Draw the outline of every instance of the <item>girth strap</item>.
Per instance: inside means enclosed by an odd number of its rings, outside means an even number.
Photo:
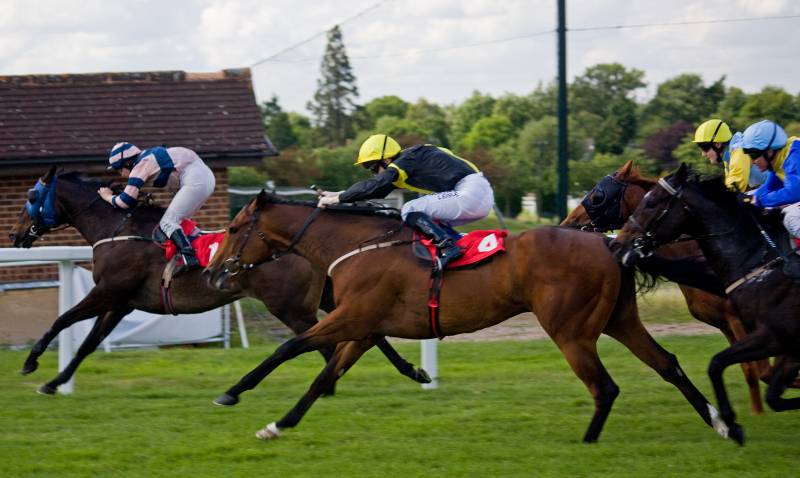
[[[443,271],[440,269],[436,269],[431,276],[430,288],[428,302],[428,307],[429,325],[432,333],[440,340],[441,340],[445,337],[441,329],[440,321],[439,317],[440,307],[439,297],[443,281]]]

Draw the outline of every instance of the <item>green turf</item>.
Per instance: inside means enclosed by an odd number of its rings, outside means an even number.
[[[743,448],[720,438],[702,423],[680,394],[612,340],[600,341],[600,354],[622,391],[598,444],[579,443],[592,411],[591,399],[551,341],[440,344],[441,388],[427,392],[395,373],[376,351],[369,352],[339,384],[337,396],[319,400],[300,425],[272,443],[259,441],[252,436],[259,427],[282,416],[303,393],[322,364],[318,355],[305,355],[281,367],[258,388],[243,395],[241,404],[230,409],[213,406],[210,401],[275,348],[273,343],[246,350],[180,349],[95,353],[78,373],[74,395],[50,397],[34,394],[35,388],[54,373],[56,353],[47,352],[37,373],[23,378],[17,374],[27,351],[0,351],[0,475],[5,477],[52,476],[176,476],[375,477],[444,476],[616,476],[797,476],[799,413],[751,415],[738,368],[726,373],[732,398],[750,442]],[[679,356],[687,373],[704,393],[709,393],[708,381],[703,372],[712,353],[725,345],[721,336],[662,338],[661,343]],[[418,345],[407,342],[396,344],[402,353],[418,363]]]

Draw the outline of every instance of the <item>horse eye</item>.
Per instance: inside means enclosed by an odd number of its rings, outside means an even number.
[[[229,227],[229,233],[234,234],[238,232],[238,227]]]
[[[605,199],[605,194],[601,192],[596,192],[590,199],[592,204],[595,205],[599,205],[603,203]]]
[[[36,190],[32,189],[28,191],[27,197],[28,201],[32,204],[34,204],[38,201],[39,197],[39,192]]]

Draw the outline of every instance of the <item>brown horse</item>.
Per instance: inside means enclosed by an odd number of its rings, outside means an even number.
[[[638,168],[633,167],[633,161],[628,161],[611,175],[607,176],[590,191],[579,206],[574,209],[561,225],[604,231],[620,229],[642,200],[644,196],[657,182],[657,178],[650,178],[640,175]],[[726,298],[700,289],[679,284],[680,291],[684,296],[689,310],[693,317],[720,330],[731,344],[743,338],[747,333],[731,302]],[[756,414],[763,414],[763,405],[760,393],[759,376],[769,374],[769,363],[741,363],[745,379],[748,386],[752,412]],[[696,241],[688,241],[661,246],[656,252],[660,256],[671,259],[703,256]]]
[[[38,368],[38,358],[60,331],[79,321],[99,317],[71,362],[52,380],[38,388],[41,393],[54,394],[58,386],[68,381],[84,358],[95,350],[102,340],[115,328],[122,318],[134,309],[161,314],[167,313],[161,298],[160,285],[162,272],[166,263],[163,250],[150,240],[113,242],[97,245],[93,255],[93,275],[96,285],[83,300],[59,317],[32,349],[22,369],[23,374],[30,374]],[[181,274],[172,281],[174,313],[196,313],[214,309],[243,297],[252,297],[261,300],[267,308],[297,335],[317,323],[316,315],[326,282],[324,274],[312,268],[307,261],[296,255],[287,255],[278,262],[263,265],[243,274],[237,288],[223,291],[209,286],[198,269]],[[29,247],[52,228],[68,225],[75,227],[90,245],[107,238],[132,235],[147,239],[164,212],[163,208],[152,206],[138,206],[129,217],[127,211],[116,210],[99,198],[97,191],[103,183],[82,179],[73,173],[57,175],[54,166],[40,181],[48,190],[29,193],[29,203],[46,202],[42,194],[51,194],[52,218],[47,225],[41,213],[34,220],[25,207],[9,235],[16,247]],[[402,374],[422,383],[428,383],[430,379],[424,370],[415,368],[401,357],[385,340],[378,340],[379,348]],[[333,307],[330,297],[321,305],[328,313]],[[320,350],[326,361],[333,355],[331,348]]]
[[[395,218],[316,209],[314,203],[284,200],[262,192],[232,220],[225,241],[206,270],[212,284],[227,283],[231,271],[268,261],[288,250],[295,250],[319,269],[328,271],[334,282],[335,310],[312,328],[285,343],[214,402],[221,405],[236,405],[242,392],[251,389],[283,362],[321,347],[336,345],[335,354],[294,408],[278,422],[271,423],[256,434],[261,439],[275,438],[283,429],[296,426],[324,388],[335,382],[379,339],[385,336],[419,339],[435,337],[428,320],[429,267],[418,263],[411,251],[412,231]],[[582,440],[596,442],[619,390],[599,359],[595,343],[602,332],[618,340],[665,380],[678,387],[706,424],[712,425],[716,412],[679,367],[676,357],[659,346],[642,325],[638,317],[632,272],[617,265],[602,236],[566,228],[544,227],[507,238],[506,251],[476,269],[446,271],[440,299],[440,326],[445,336],[466,333],[488,327],[523,312],[533,312],[548,335],[555,341],[576,375],[582,380],[595,400],[595,412]]]

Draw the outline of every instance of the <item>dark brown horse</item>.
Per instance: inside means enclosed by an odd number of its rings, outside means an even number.
[[[566,226],[598,230],[604,232],[620,229],[639,204],[644,196],[657,182],[657,178],[642,177],[632,161],[628,161],[615,172],[607,176],[590,191],[579,206],[574,209],[561,224]],[[731,344],[743,338],[747,333],[732,304],[727,298],[697,288],[679,284],[679,288],[685,299],[689,310],[693,317],[720,330]],[[763,413],[763,405],[760,393],[759,376],[769,374],[769,364],[765,360],[761,363],[742,363],[741,365],[748,387],[752,412],[758,414]],[[702,252],[695,240],[661,246],[656,252],[660,256],[671,259],[702,256]]]
[[[99,317],[71,362],[56,377],[39,388],[41,393],[54,394],[58,386],[68,381],[84,358],[95,350],[102,340],[113,330],[123,317],[135,309],[161,314],[167,313],[161,298],[160,286],[162,273],[166,263],[163,249],[150,241],[122,241],[99,244],[93,254],[93,275],[96,285],[83,300],[59,317],[32,349],[22,369],[23,374],[30,374],[38,368],[38,358],[60,331],[79,321]],[[267,308],[297,335],[317,323],[316,315],[326,282],[324,273],[312,268],[307,260],[295,255],[287,255],[279,261],[258,267],[242,275],[237,288],[223,291],[208,285],[199,268],[180,275],[172,280],[173,308],[176,313],[197,313],[213,309],[243,297],[252,297],[261,300]],[[129,219],[126,211],[116,210],[99,198],[97,191],[102,183],[82,179],[73,173],[57,175],[55,166],[39,181],[51,190],[54,224],[43,224],[41,216],[34,220],[24,207],[10,234],[11,241],[18,247],[30,247],[35,240],[53,228],[66,225],[74,226],[91,245],[108,238],[130,235],[148,237],[164,212],[163,208],[152,206],[137,206]],[[383,338],[377,345],[402,374],[422,383],[431,381],[424,370],[415,368],[407,362]],[[321,306],[329,313],[332,309],[332,301],[329,297]],[[326,361],[333,355],[331,348],[321,350]]]
[[[674,174],[662,179],[647,195],[611,245],[624,263],[631,263],[656,246],[670,242],[686,234],[696,239],[710,265],[726,286],[726,291],[751,333],[713,357],[709,365],[708,372],[719,404],[721,417],[729,428],[731,437],[741,444],[744,440],[743,430],[735,420],[735,415],[727,396],[722,375],[727,366],[743,362],[783,356],[770,382],[766,396],[767,404],[776,411],[800,409],[800,398],[785,399],[782,395],[800,371],[800,285],[784,274],[780,266],[782,253],[771,240],[764,240],[767,234],[750,208],[737,205],[735,194],[727,190],[721,178],[698,181],[684,163]]]
[[[335,344],[335,354],[294,408],[278,422],[271,423],[256,434],[261,439],[274,438],[284,429],[296,426],[323,390],[345,373],[377,340],[385,336],[419,339],[434,338],[427,311],[430,268],[417,262],[408,245],[413,233],[396,219],[331,210],[319,210],[311,203],[284,200],[262,192],[231,223],[225,241],[207,269],[210,282],[218,284],[228,282],[229,272],[251,264],[259,264],[290,248],[308,259],[317,269],[328,270],[334,285],[335,310],[315,326],[282,344],[275,352],[214,402],[221,405],[235,405],[243,392],[253,388],[280,364],[301,354]],[[440,328],[446,336],[467,333],[488,327],[523,312],[532,311],[594,398],[595,410],[583,441],[596,442],[619,390],[601,362],[595,345],[602,332],[620,341],[664,379],[678,388],[707,425],[711,425],[716,412],[688,379],[674,356],[661,348],[642,326],[637,312],[632,272],[618,266],[601,236],[566,228],[544,227],[507,238],[505,251],[477,269],[446,271],[441,296]]]

